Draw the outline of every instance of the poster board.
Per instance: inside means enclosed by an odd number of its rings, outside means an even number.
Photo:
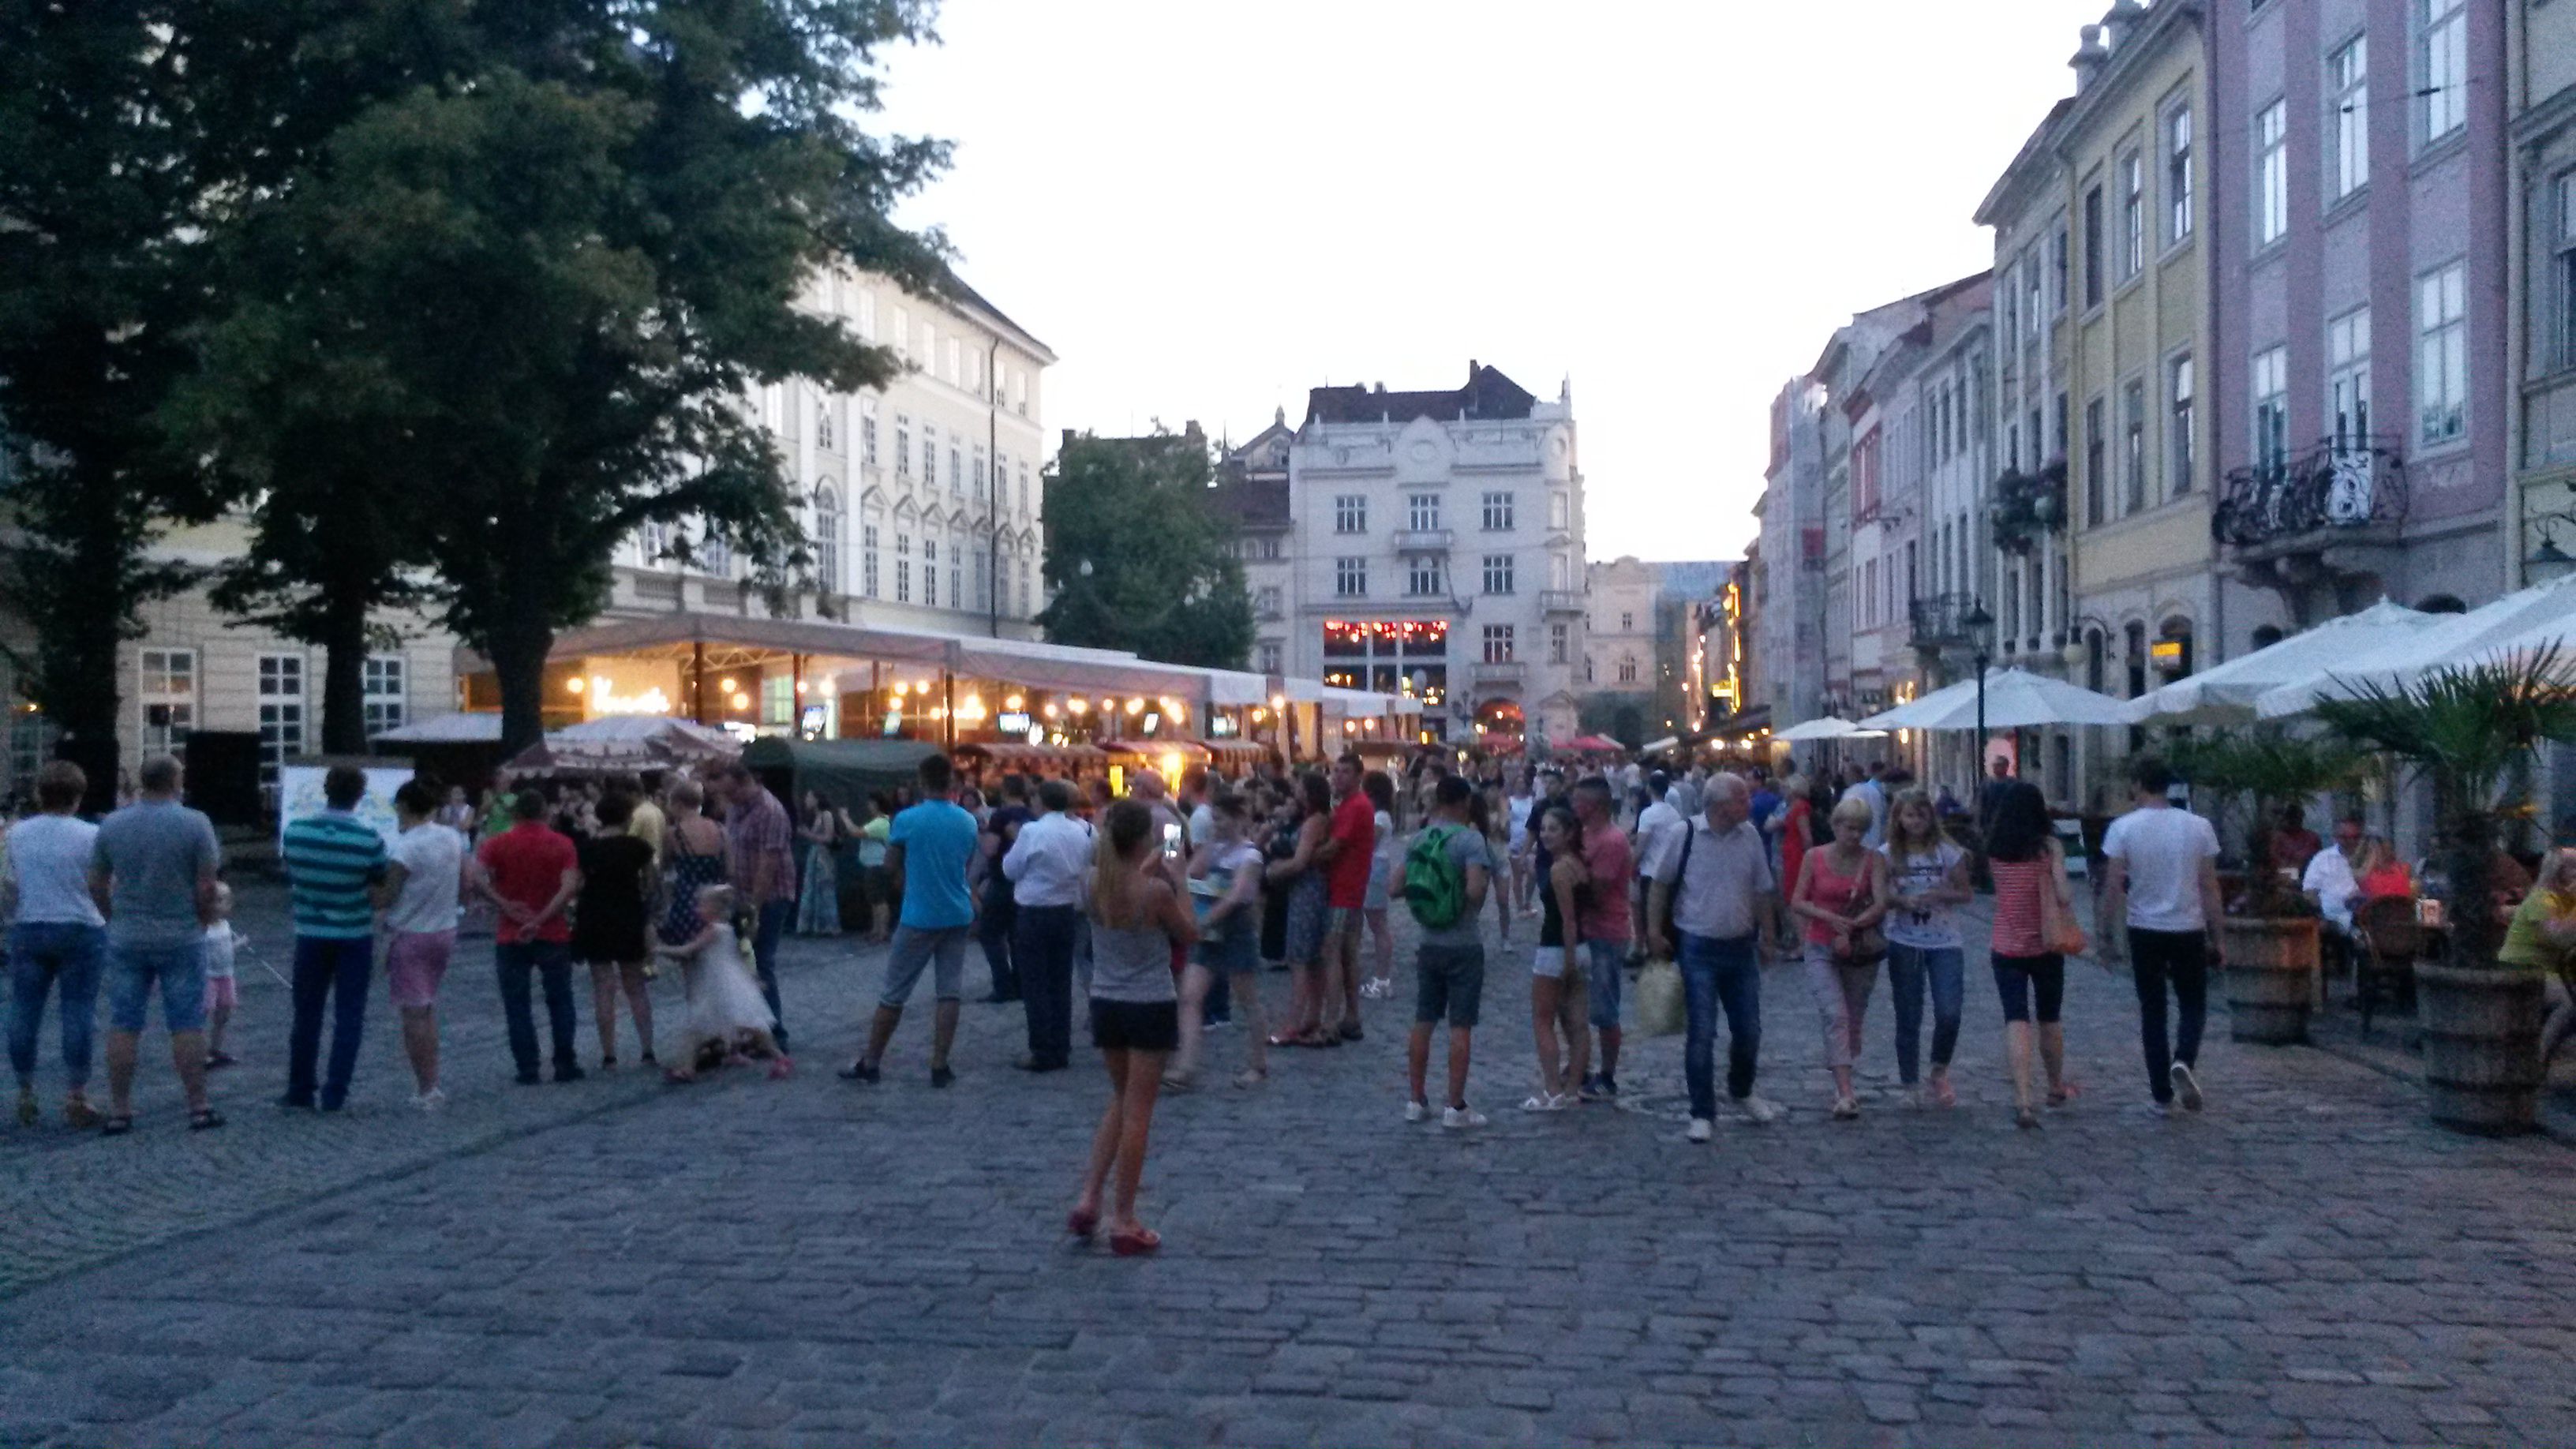
[[[323,786],[330,762],[298,762],[280,766],[278,792],[279,845],[282,851],[285,828],[294,820],[321,812],[326,806]],[[370,763],[360,766],[367,779],[367,791],[353,811],[359,819],[375,828],[390,848],[401,831],[392,805],[395,791],[413,778],[414,770],[408,765]]]

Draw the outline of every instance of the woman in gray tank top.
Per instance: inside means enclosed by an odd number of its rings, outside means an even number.
[[[1135,1207],[1153,1111],[1166,1058],[1178,1042],[1178,1010],[1173,967],[1176,947],[1187,948],[1199,935],[1173,871],[1154,842],[1154,817],[1145,805],[1132,799],[1115,802],[1104,814],[1091,882],[1089,911],[1093,957],[1090,997],[1092,1030],[1114,1089],[1096,1131],[1081,1195],[1066,1222],[1069,1233],[1088,1238],[1101,1223],[1101,1197],[1115,1169],[1115,1206],[1109,1222],[1111,1247],[1120,1257],[1153,1252],[1160,1237],[1136,1218]]]

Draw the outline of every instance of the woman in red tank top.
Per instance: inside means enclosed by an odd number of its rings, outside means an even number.
[[[2064,1074],[2061,1010],[2064,990],[2064,958],[2048,950],[2042,929],[2045,893],[2053,893],[2059,905],[2071,909],[2061,851],[2055,839],[2043,795],[2028,781],[2013,781],[1998,794],[1985,843],[1996,895],[1990,960],[2006,1020],[2007,1051],[2014,1083],[2017,1124],[2031,1130],[2041,1124],[2032,1102],[2031,1062],[2034,1033],[2048,1082],[2048,1105],[2061,1106],[2078,1090]]]
[[[1884,950],[1872,929],[1884,913],[1886,900],[1885,857],[1863,845],[1873,815],[1866,800],[1847,798],[1832,810],[1833,841],[1806,853],[1792,896],[1792,910],[1803,920],[1807,974],[1825,1037],[1826,1059],[1835,1087],[1834,1117],[1843,1121],[1858,1117],[1858,1106],[1853,1086],[1853,1064],[1859,1049],[1864,1015]]]

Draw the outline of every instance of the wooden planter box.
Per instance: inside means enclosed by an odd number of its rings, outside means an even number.
[[[2538,970],[2507,965],[2469,970],[2427,961],[2416,965],[2419,1023],[2424,1034],[2424,1072],[2429,1113],[2436,1124],[2475,1135],[2510,1135],[2534,1130],[2543,1075],[2538,1049],[2546,999],[2545,976]]]
[[[2313,917],[2227,917],[2222,922],[2225,981],[2233,1041],[2263,1044],[2291,1044],[2305,1041],[2309,1014],[2318,989],[2320,921]]]

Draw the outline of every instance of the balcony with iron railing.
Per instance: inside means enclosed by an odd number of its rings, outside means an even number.
[[[1549,614],[1581,614],[1586,610],[1585,595],[1580,591],[1552,589],[1541,591],[1540,597],[1542,612]]]
[[[2331,574],[2379,573],[2388,563],[2381,551],[2395,547],[2410,503],[2404,460],[2395,437],[2376,435],[2364,438],[2328,439],[2303,452],[2228,471],[2212,513],[2212,535],[2248,582],[2268,588],[2303,581],[2319,569]]]
[[[1910,643],[1915,650],[1932,652],[1955,649],[1973,649],[1984,642],[1993,621],[1975,596],[1961,592],[1920,597],[1909,602]]]
[[[1401,554],[1447,553],[1452,545],[1452,531],[1444,528],[1399,530],[1394,536],[1395,549]]]
[[[1478,661],[1471,666],[1473,680],[1479,684],[1521,684],[1526,676],[1526,665],[1518,660]]]

